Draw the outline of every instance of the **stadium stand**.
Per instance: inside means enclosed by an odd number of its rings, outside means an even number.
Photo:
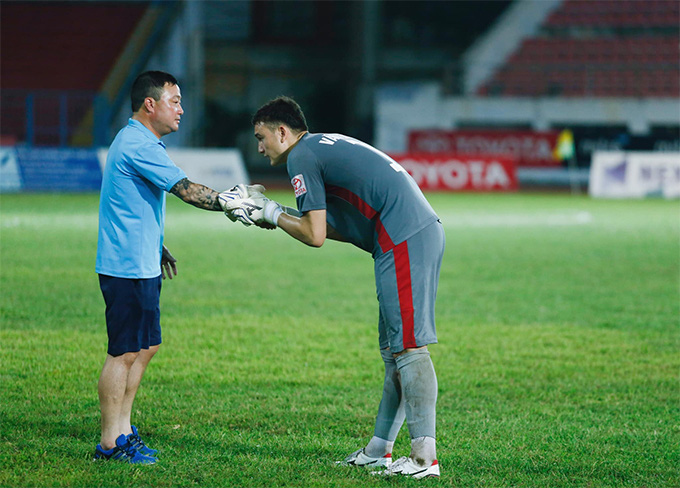
[[[484,83],[476,93],[480,95],[592,97],[677,97],[680,92],[680,38],[677,27],[680,16],[680,3],[675,0],[623,1],[588,1],[566,0],[547,17],[537,35],[524,39],[518,48],[488,82]]]
[[[605,27],[624,28],[653,28],[666,27],[677,28],[680,3],[674,0],[657,0],[629,1],[613,0],[583,1],[567,0],[562,7],[550,16],[545,25],[550,28],[582,26],[601,28]]]
[[[52,4],[48,2],[9,2],[2,5],[1,41],[3,48],[0,70],[2,92],[0,102],[2,106],[0,124],[3,142],[16,143],[28,142],[39,145],[63,145],[71,140],[74,131],[92,108],[96,93],[101,90],[116,61],[146,10],[148,3],[77,2]]]

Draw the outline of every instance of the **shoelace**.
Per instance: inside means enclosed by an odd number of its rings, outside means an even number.
[[[408,457],[402,457],[397,460],[398,461],[393,462],[392,466],[387,470],[391,471],[394,471],[399,468],[403,465],[408,461]]]
[[[137,435],[131,435],[128,439],[129,444],[137,450],[146,447],[144,443],[141,438]]]
[[[122,448],[122,449],[129,458],[134,458],[137,453],[137,449],[136,448],[132,443],[128,441]]]
[[[346,463],[352,463],[356,461],[356,459],[360,453],[361,454],[364,450],[364,448],[362,448],[358,450],[349,455],[345,460]]]

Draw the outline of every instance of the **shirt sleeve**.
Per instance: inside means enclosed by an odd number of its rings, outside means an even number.
[[[289,158],[288,166],[289,174],[295,193],[298,208],[302,213],[312,210],[317,210],[326,209],[326,194],[321,164],[312,151],[305,147],[301,147],[301,151]]]
[[[132,164],[139,173],[157,187],[169,192],[175,184],[186,176],[183,170],[175,165],[168,155],[165,149],[159,144],[146,144],[139,148],[132,161]]]

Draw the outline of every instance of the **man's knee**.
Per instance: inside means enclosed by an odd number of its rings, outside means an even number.
[[[147,349],[143,349],[139,352],[138,361],[142,362],[147,365],[158,351],[160,347],[160,343],[159,345],[151,346]]]
[[[401,356],[412,352],[421,353],[428,353],[427,345],[423,346],[414,348],[409,348],[403,349],[402,351],[392,354],[395,359]],[[389,351],[389,347],[387,350]]]
[[[385,363],[394,363],[395,359],[395,355],[393,355],[389,347],[385,348],[380,350],[380,351],[382,358]]]
[[[128,352],[118,355],[114,356],[109,354],[108,359],[109,361],[121,364],[127,367],[129,367],[135,362],[141,352],[137,351],[135,352]]]

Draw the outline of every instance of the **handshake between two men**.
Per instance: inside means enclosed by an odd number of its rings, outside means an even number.
[[[295,209],[284,206],[275,201],[269,199],[262,194],[265,190],[264,186],[258,184],[254,185],[239,184],[229,190],[219,194],[219,201],[227,217],[234,222],[239,221],[246,226],[255,225],[269,229],[276,228],[278,219],[282,212],[299,217],[301,214]]]

